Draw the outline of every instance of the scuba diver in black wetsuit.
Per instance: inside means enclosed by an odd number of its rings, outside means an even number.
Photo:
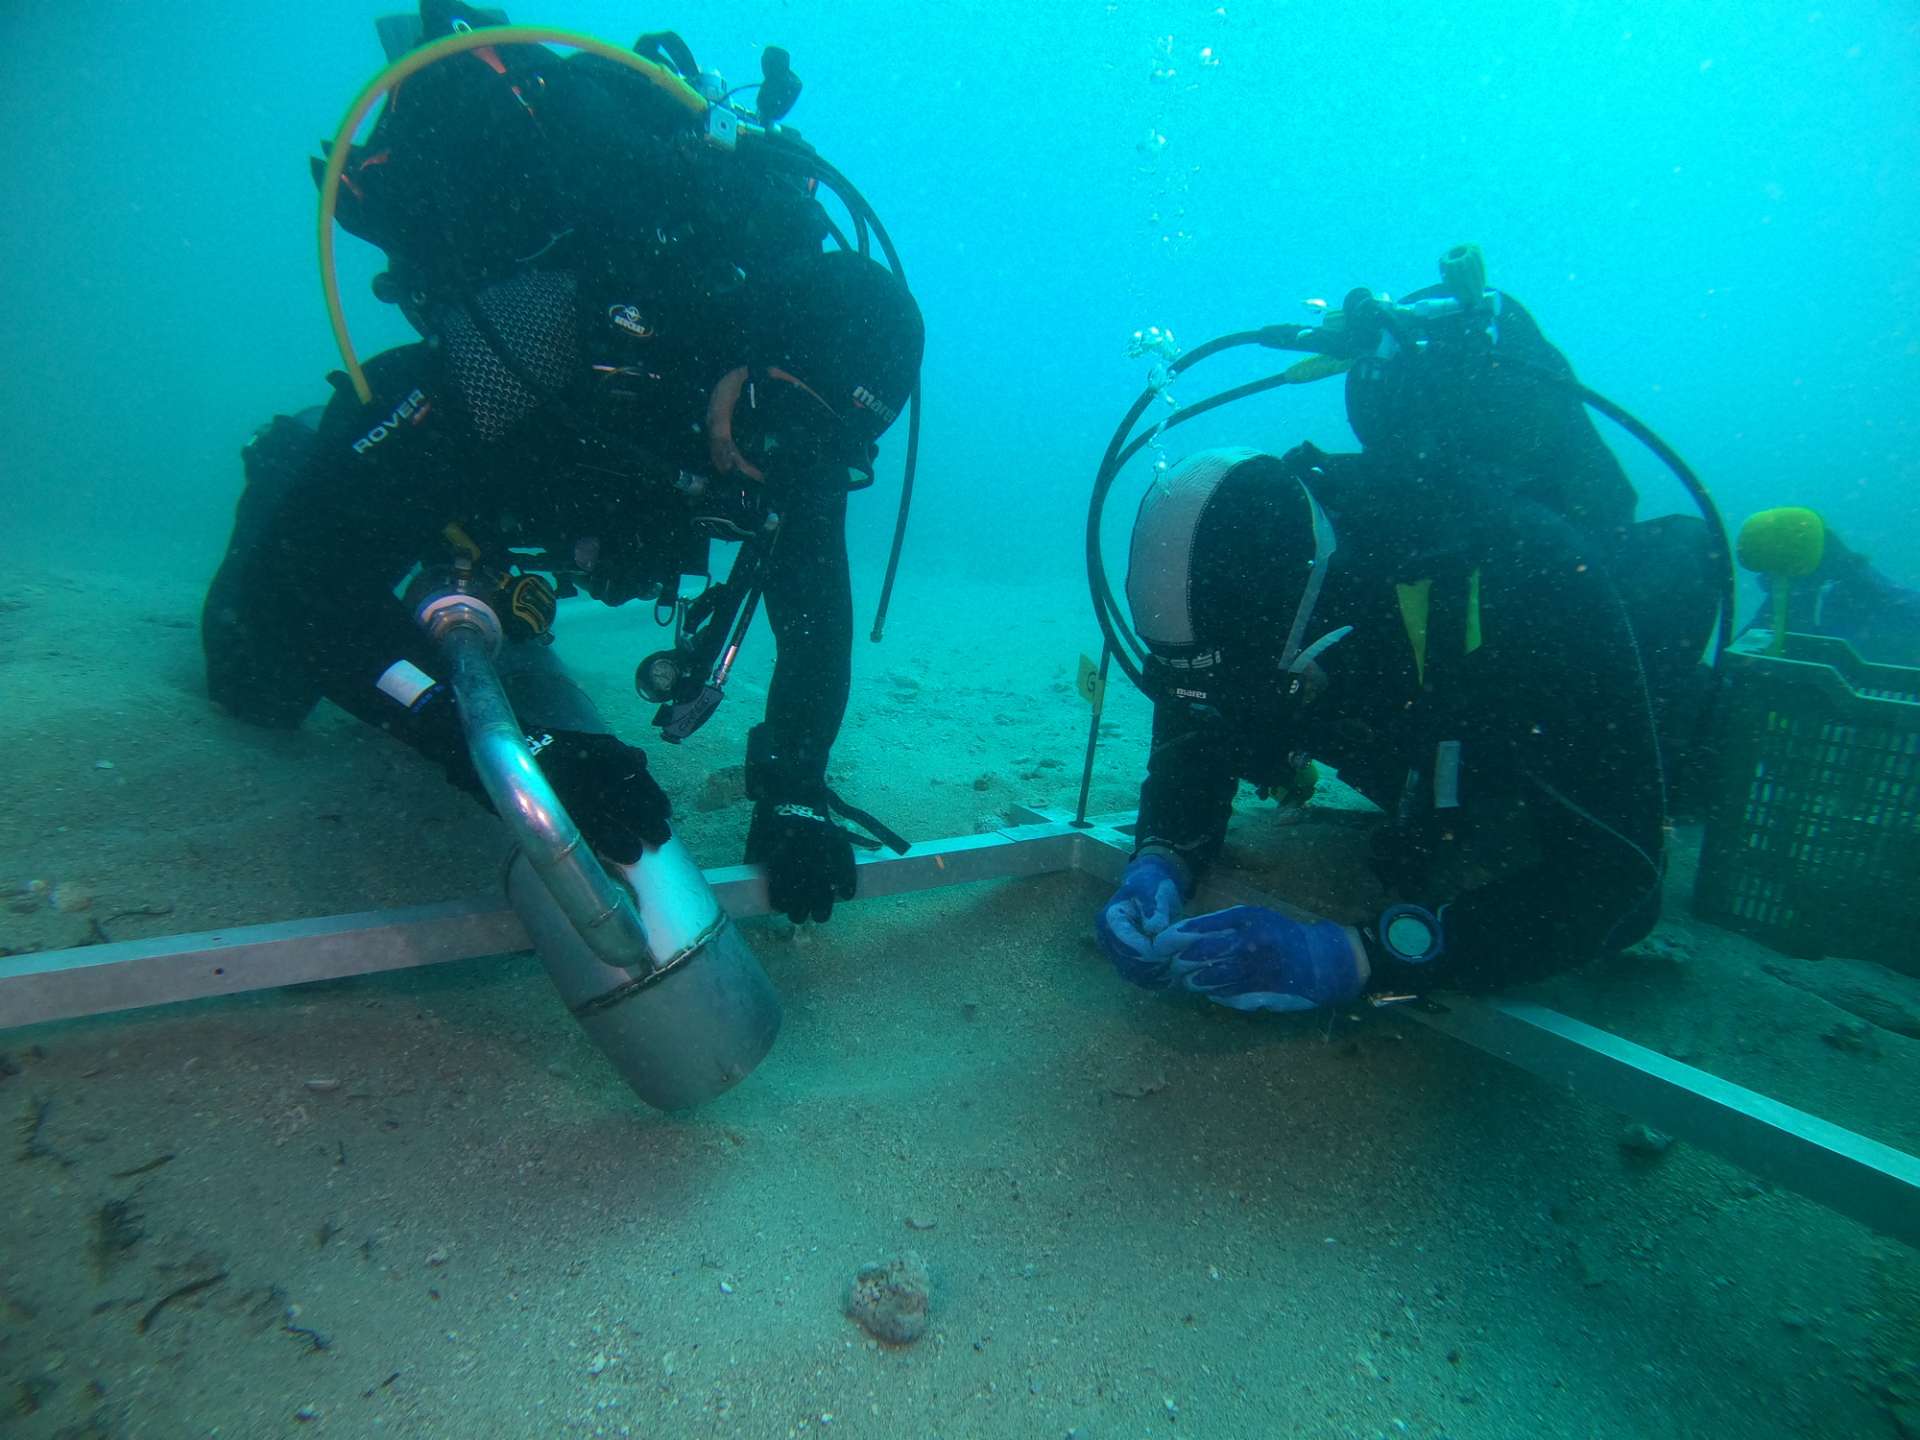
[[[1635,492],[1585,415],[1569,368],[1515,301],[1485,287],[1476,254],[1467,279],[1390,307],[1358,291],[1331,327],[1273,327],[1203,347],[1192,358],[1240,343],[1323,352],[1257,389],[1348,369],[1348,404],[1362,453],[1201,451],[1155,479],[1135,519],[1126,587],[1136,633],[1124,633],[1097,554],[1098,512],[1114,473],[1150,436],[1122,446],[1144,403],[1124,423],[1101,471],[1088,538],[1095,599],[1113,654],[1156,702],[1133,857],[1120,888],[1096,916],[1096,936],[1123,977],[1148,988],[1186,991],[1241,1010],[1292,1010],[1436,988],[1492,989],[1580,963],[1644,937],[1659,914],[1667,804],[1662,734],[1685,738],[1711,674],[1700,663],[1730,580],[1719,518],[1634,523]],[[1327,762],[1390,817],[1373,835],[1373,867],[1395,901],[1365,925],[1308,922],[1252,905],[1184,919],[1181,912],[1221,847],[1239,781],[1285,793],[1312,759]]]
[[[480,795],[437,648],[422,626],[440,606],[482,600],[506,632],[500,667],[542,768],[593,848],[622,865],[667,838],[671,808],[639,750],[616,739],[547,651],[559,596],[581,590],[610,605],[646,599],[679,623],[676,646],[644,662],[639,681],[669,742],[706,719],[762,597],[779,648],[764,719],[748,737],[749,861],[765,864],[775,909],[819,921],[854,890],[853,842],[824,776],[849,693],[852,611],[844,526],[849,491],[871,481],[878,440],[915,393],[923,336],[920,312],[898,276],[863,254],[872,212],[858,209],[859,249],[825,249],[838,229],[816,198],[812,150],[773,129],[799,91],[780,51],[769,49],[754,147],[709,144],[713,130],[744,124],[719,96],[702,109],[710,132],[691,131],[673,97],[707,81],[676,36],[659,35],[635,47],[658,58],[659,85],[588,52],[562,59],[540,44],[504,42],[455,53],[404,78],[370,137],[341,166],[340,222],[389,252],[376,292],[400,304],[425,341],[386,352],[337,383],[325,412],[275,419],[246,449],[248,484],[202,619],[209,689],[218,704],[258,724],[296,726],[322,697],[403,740]],[[441,2],[389,44],[390,54],[504,18]],[[712,538],[742,544],[728,581],[683,600],[681,577],[705,575]]]

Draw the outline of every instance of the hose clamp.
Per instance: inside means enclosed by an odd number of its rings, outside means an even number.
[[[497,614],[486,601],[467,591],[455,589],[438,591],[421,602],[414,613],[416,621],[433,641],[440,644],[456,627],[467,626],[479,632],[489,654],[497,654],[503,642],[503,627]]]

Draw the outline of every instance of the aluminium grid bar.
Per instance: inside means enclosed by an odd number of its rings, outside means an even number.
[[[531,942],[514,910],[489,901],[471,900],[102,944],[0,958],[0,1031],[21,1026],[387,971],[527,951]],[[864,857],[858,865],[858,899],[879,898],[974,881],[1024,877],[1075,869],[1082,836],[1066,824],[1045,821],[916,845],[905,856]],[[732,866],[704,871],[726,911],[741,919],[771,914],[764,879],[756,867]]]
[[[1496,999],[1449,999],[1445,1006],[1407,1007],[1400,1013],[1601,1104],[1638,1116],[1909,1245],[1920,1247],[1920,1160],[1536,1004]],[[525,950],[528,938],[511,909],[470,901],[117,943],[0,958],[0,1030],[30,1024]],[[1101,816],[1077,826],[1056,812],[1020,809],[1015,824],[994,832],[915,845],[905,856],[867,857],[860,862],[858,898],[879,898],[956,884],[1073,871],[1112,884],[1131,854],[1130,815]],[[752,867],[708,870],[707,877],[730,914],[743,918],[769,914],[763,878]],[[1227,877],[1206,887],[1204,904],[1257,903],[1301,913]]]
[[[1541,1005],[1512,999],[1448,997],[1441,1003],[1408,1004],[1399,1013],[1592,1101],[1634,1116],[1713,1152],[1760,1178],[1782,1185],[1886,1235],[1920,1249],[1920,1159]],[[1117,880],[1132,850],[1132,815],[1094,817],[1082,830],[1084,845],[1077,869],[1111,883]],[[1234,904],[1264,905],[1306,919],[1314,918],[1228,875],[1208,880],[1195,900],[1206,910]],[[1060,811],[1024,810],[1017,813],[1036,821],[1064,818]]]
[[[1410,1012],[1410,1017],[1584,1097],[1645,1120],[1713,1152],[1762,1179],[1779,1184],[1886,1235],[1920,1249],[1920,1159],[1540,1005],[1519,1000],[1493,999],[1466,1002],[1450,999],[1445,1004]]]

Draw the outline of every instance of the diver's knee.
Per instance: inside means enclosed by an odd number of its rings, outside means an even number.
[[[235,610],[211,600],[202,616],[202,633],[207,694],[214,704],[240,720],[268,728],[291,729],[298,728],[320,699],[319,690],[306,673],[288,658],[285,651],[252,635]]]

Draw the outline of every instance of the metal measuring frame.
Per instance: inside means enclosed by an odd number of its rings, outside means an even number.
[[[1920,1249],[1920,1159],[1542,1006],[1498,997],[1444,997],[1396,1012],[1601,1105],[1633,1115],[1888,1236]],[[0,958],[0,1030],[293,985],[524,951],[530,942],[516,913],[501,902],[467,901],[236,928]],[[1131,813],[1075,819],[1063,812],[1017,807],[1006,826],[991,832],[916,844],[906,854],[865,857],[858,863],[858,900],[898,896],[960,884],[1073,872],[1105,885],[1116,883],[1132,851]],[[762,874],[755,867],[731,866],[704,872],[729,913],[740,919],[771,914]],[[1246,902],[1304,915],[1226,874],[1204,886],[1198,899],[1205,908]]]

